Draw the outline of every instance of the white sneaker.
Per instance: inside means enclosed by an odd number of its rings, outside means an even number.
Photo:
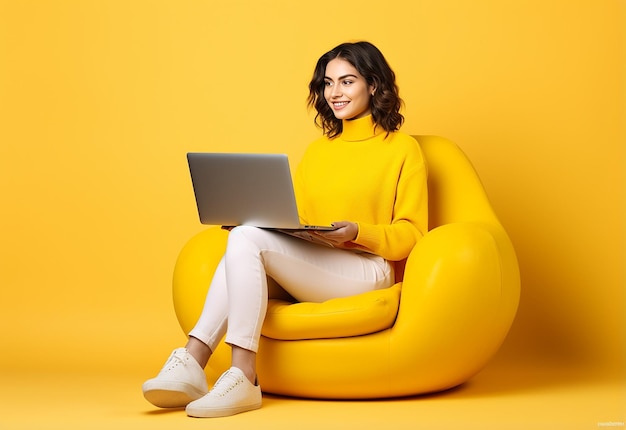
[[[179,348],[174,350],[165,364],[157,376],[145,382],[142,386],[144,397],[155,406],[165,408],[180,408],[185,406],[190,402],[202,397],[208,392],[208,388],[204,371],[195,359],[191,355],[186,348]]]
[[[194,417],[222,417],[236,414],[260,408],[262,404],[262,395],[260,386],[252,384],[240,369],[235,367],[232,367],[220,377],[210,392],[203,397],[188,404],[186,410],[188,415]]]

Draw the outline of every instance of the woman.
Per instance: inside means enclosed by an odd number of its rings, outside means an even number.
[[[248,226],[235,227],[230,232],[226,251],[214,275],[201,316],[191,332],[186,347],[174,351],[157,377],[145,382],[143,386],[144,396],[155,405],[161,407],[186,407],[187,414],[196,417],[214,417],[231,415],[261,407],[261,390],[256,377],[256,354],[268,299],[268,279],[276,282],[298,301],[318,302],[389,287],[395,283],[395,264],[405,259],[427,229],[427,204],[426,167],[416,140],[399,131],[403,119],[395,76],[381,52],[367,41],[339,45],[318,60],[309,88],[308,104],[317,110],[316,122],[325,134],[309,146],[296,173],[295,191],[302,224],[334,225],[337,230],[313,233],[332,245],[328,247],[279,233]],[[232,367],[220,377],[210,392],[203,369],[224,334],[226,343],[232,347]]]

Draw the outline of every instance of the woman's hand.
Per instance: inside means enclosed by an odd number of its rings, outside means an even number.
[[[335,230],[329,231],[321,231],[319,230],[310,232],[321,237],[336,247],[339,247],[346,242],[352,241],[357,237],[358,231],[358,225],[355,223],[347,221],[332,222],[332,226],[339,227]]]

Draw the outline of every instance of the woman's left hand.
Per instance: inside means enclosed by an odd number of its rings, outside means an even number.
[[[310,233],[312,233],[319,236],[331,243],[336,247],[339,247],[346,242],[352,241],[357,237],[358,231],[358,226],[356,223],[347,221],[338,221],[331,224],[338,229],[330,231],[322,231],[318,230]]]

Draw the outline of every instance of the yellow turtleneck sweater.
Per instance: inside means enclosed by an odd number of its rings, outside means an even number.
[[[418,241],[427,232],[428,220],[427,197],[427,170],[423,156],[417,142],[410,136],[401,132],[386,133],[381,127],[375,128],[371,115],[355,120],[343,121],[343,134],[331,140],[325,136],[313,142],[308,148],[297,170],[295,178],[295,193],[302,223],[309,225],[326,225],[336,221],[350,221],[358,224],[358,234],[355,240],[345,246],[377,254],[390,261],[397,261],[405,259]]]

